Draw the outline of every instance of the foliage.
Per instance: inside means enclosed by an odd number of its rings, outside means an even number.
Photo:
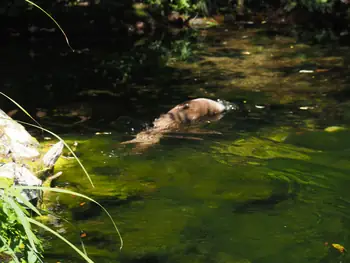
[[[194,8],[195,7],[193,3],[190,3],[193,1],[187,0],[178,0],[174,1],[171,1],[170,7],[171,5],[172,9],[177,11],[184,12],[192,11]]]
[[[118,84],[127,82],[131,80],[139,79],[144,74],[153,70],[159,71],[159,67],[163,67],[167,64],[176,61],[188,61],[192,58],[193,60],[198,45],[191,40],[195,37],[195,32],[189,32],[189,34],[181,35],[181,39],[175,40],[169,43],[166,38],[158,40],[151,40],[144,38],[136,42],[135,43],[133,48],[122,53],[120,52],[110,55],[104,59],[99,66],[101,70],[106,70],[116,78]]]
[[[43,251],[41,242],[32,231],[28,218],[29,214],[15,199],[16,197],[22,199],[19,192],[14,190],[10,182],[6,179],[0,178],[0,185],[3,190],[0,196],[0,222],[1,226],[0,231],[0,257],[2,253],[8,255],[13,259],[8,262],[24,262],[33,263],[41,261]]]
[[[286,1],[284,8],[286,11],[290,11],[295,8],[298,7],[302,7],[307,9],[308,11],[313,12],[317,12],[328,13],[332,12],[334,5],[339,1],[337,0],[288,0],[290,1]]]
[[[16,187],[10,183],[2,181],[3,182],[0,186],[3,190],[3,192],[0,196],[0,217],[2,226],[0,232],[1,236],[0,237],[2,245],[0,249],[1,252],[12,257],[12,262],[25,262],[32,263],[41,262],[43,249],[42,250],[41,242],[33,231],[31,225],[32,224],[36,225],[45,230],[50,232],[58,237],[69,245],[89,263],[93,263],[93,261],[83,252],[58,233],[49,227],[44,225],[32,218],[29,212],[21,205],[16,200],[21,200],[24,205],[25,205],[38,215],[42,215],[31,203],[21,196],[21,190],[25,189],[29,189],[29,187]],[[37,187],[36,190],[45,189],[51,191],[55,190]],[[67,192],[65,189],[60,192]]]
[[[25,198],[21,195],[21,191],[27,189],[49,191],[77,196],[84,198],[96,204],[103,209],[110,219],[116,231],[120,238],[121,243],[120,250],[123,245],[123,241],[116,225],[111,216],[105,208],[96,201],[82,194],[64,189],[57,189],[45,187],[15,186],[12,181],[6,178],[0,178],[0,221],[1,225],[0,232],[0,258],[7,258],[4,255],[10,256],[9,262],[26,262],[31,263],[42,262],[42,254],[43,250],[41,242],[33,231],[31,225],[32,224],[51,233],[59,238],[67,244],[89,263],[93,263],[84,250],[84,252],[54,230],[47,226],[32,218],[29,210],[37,215],[42,216],[37,208]],[[50,133],[57,138],[62,141],[78,162],[93,186],[92,182],[85,168],[69,146],[57,135],[39,126],[28,124],[29,125]],[[33,119],[27,111],[15,101],[4,94],[0,93],[9,99],[21,109],[26,114]]]
[[[191,42],[190,42],[186,40],[177,40],[172,44],[172,48],[173,54],[177,54],[178,60],[186,60],[190,58],[193,52],[192,53],[191,46]]]
[[[173,11],[177,11],[184,14],[193,13],[199,12],[197,13],[199,13],[208,15],[209,13],[210,5],[211,7],[213,1],[211,0],[172,0],[168,1],[160,0],[145,0],[144,2],[147,4],[158,7],[158,9],[164,9],[168,10],[169,9]]]
[[[45,187],[24,187],[14,186],[11,181],[4,179],[0,179],[0,188],[3,190],[0,193],[0,218],[1,222],[0,237],[0,253],[10,255],[14,260],[9,262],[21,262],[22,258],[25,262],[32,263],[41,262],[42,254],[43,250],[42,249],[41,242],[31,228],[31,223],[55,235],[66,243],[88,262],[93,263],[93,261],[82,251],[58,233],[49,227],[32,218],[28,211],[19,204],[18,199],[26,206],[38,215],[42,215],[34,206],[21,195],[21,190],[28,189],[32,189],[50,191],[78,196],[86,199],[100,206],[107,214],[111,220],[115,229],[120,237],[120,234],[112,218],[106,209],[96,201],[84,195],[72,191],[61,189],[57,189]],[[123,242],[121,238],[121,247],[122,249]]]
[[[9,255],[12,259],[8,262],[23,262],[33,263],[41,261],[43,249],[42,251],[41,242],[32,231],[30,224],[30,218],[29,212],[20,205],[16,200],[20,200],[39,215],[40,215],[39,211],[30,203],[21,196],[21,192],[13,188],[12,182],[10,182],[6,179],[0,179],[0,187],[2,191],[0,195],[0,220],[1,224],[0,233],[0,253]],[[43,12],[56,24],[63,34],[69,47],[74,51],[71,47],[64,31],[52,16],[39,6],[30,0],[23,0],[26,2],[37,8]],[[89,258],[73,245],[72,247],[89,262],[93,262]],[[4,94],[0,94],[8,98],[16,104],[24,112],[37,123],[20,105]],[[1,11],[6,12],[6,5],[4,5]],[[38,221],[32,220],[31,219],[32,224]]]
[[[207,16],[211,14],[216,8],[219,10],[232,10],[232,5],[237,5],[236,1],[226,1],[204,0],[169,0],[169,6],[171,10],[176,11],[183,13],[199,13]],[[335,5],[339,3],[339,0],[283,0],[279,1],[279,5],[284,7],[284,10],[288,12],[296,8],[304,8],[311,12],[317,12],[328,13],[332,12]],[[271,5],[274,6],[276,1],[271,0],[269,1],[260,2],[252,1],[246,1],[246,5],[253,9],[260,8],[265,8]],[[155,5],[159,8],[165,8],[165,1],[159,0],[146,0],[145,2],[148,4]]]

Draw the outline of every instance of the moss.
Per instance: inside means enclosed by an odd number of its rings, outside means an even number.
[[[190,249],[191,244],[183,244],[181,233],[195,220],[204,213],[205,217],[209,216],[208,211],[222,211],[223,207],[240,207],[257,200],[269,200],[273,195],[285,196],[285,200],[294,189],[289,187],[291,181],[282,177],[268,175],[267,170],[259,166],[252,171],[251,167],[241,166],[234,170],[229,166],[219,162],[209,154],[205,154],[201,151],[181,147],[165,154],[160,158],[153,158],[151,153],[147,156],[126,156],[121,159],[116,149],[114,157],[110,157],[107,163],[106,158],[111,152],[111,141],[106,142],[92,146],[96,139],[92,138],[81,145],[81,150],[93,148],[97,151],[104,149],[105,157],[87,155],[83,155],[81,160],[85,164],[88,171],[96,171],[91,174],[96,187],[91,188],[82,176],[77,176],[78,168],[75,164],[70,167],[58,181],[57,186],[68,180],[70,188],[85,193],[103,203],[111,213],[121,230],[126,245],[123,251],[123,257],[129,259],[154,257],[162,259],[162,255],[166,255],[168,262],[177,262],[177,254],[184,250]],[[115,249],[118,245],[118,240],[115,234],[111,234],[111,225],[101,211],[97,213],[93,212],[100,209],[89,204],[80,205],[84,200],[61,195],[58,202],[64,207],[73,208],[73,216],[80,215],[79,227],[87,233],[86,243],[89,254],[105,260],[117,260],[118,255],[107,255],[105,251]],[[230,262],[230,259],[221,255],[210,255],[210,261]],[[198,262],[203,262],[203,257],[190,253],[188,258]],[[106,162],[105,169],[95,169],[100,158]],[[116,175],[112,173],[111,164],[119,165]],[[238,257],[232,257],[232,262],[243,260]],[[126,203],[120,203],[120,200],[130,200]]]
[[[85,240],[88,253],[98,262],[217,262],[221,263],[244,262],[321,262],[324,255],[324,242],[328,240],[347,240],[348,189],[350,162],[348,156],[348,131],[340,129],[336,132],[318,131],[325,107],[335,101],[333,97],[323,95],[333,89],[337,94],[344,86],[344,79],[333,78],[329,86],[327,71],[310,74],[299,74],[300,69],[333,68],[335,59],[340,66],[344,60],[337,51],[331,60],[326,51],[314,46],[295,44],[295,38],[280,36],[261,38],[262,30],[250,29],[235,33],[218,28],[214,31],[206,31],[204,36],[214,43],[209,49],[202,44],[201,63],[172,63],[173,68],[187,73],[183,75],[175,73],[177,81],[173,83],[164,76],[169,91],[180,83],[185,96],[207,96],[246,101],[247,108],[256,104],[287,104],[286,111],[264,108],[258,116],[251,112],[243,118],[237,113],[224,117],[216,127],[225,126],[223,138],[205,137],[203,141],[195,142],[163,139],[161,143],[140,156],[129,155],[126,149],[119,147],[121,134],[100,137],[94,136],[82,138],[77,148],[80,157],[94,181],[96,188],[92,188],[74,160],[60,160],[56,169],[65,171],[56,185],[88,194],[102,202],[111,213],[122,233],[125,243],[124,251],[118,252],[119,242],[106,216],[99,209],[88,202],[82,206],[84,200],[62,195],[58,198],[59,207],[53,202],[55,209],[70,219],[88,234]],[[67,246],[56,242],[51,256],[64,262],[67,255]],[[78,244],[77,231],[67,226],[67,235]],[[315,107],[300,111],[298,107],[304,103]],[[272,116],[279,119],[266,120],[267,116]]]
[[[277,142],[281,143],[285,141],[285,140],[289,135],[289,134],[295,130],[290,127],[286,126],[287,127],[281,127],[272,129],[270,128],[261,129],[259,132],[259,136],[263,138],[271,140]]]
[[[93,137],[81,143],[78,149],[82,151],[81,160],[91,174],[96,187],[92,189],[73,160],[61,160],[60,165],[70,166],[56,183],[60,187],[69,182],[68,187],[90,195],[103,203],[116,221],[124,239],[125,247],[119,252],[119,240],[108,219],[100,209],[80,199],[61,196],[58,202],[64,207],[73,208],[72,212],[64,212],[65,217],[70,218],[88,235],[84,238],[88,254],[98,262],[214,262],[249,262],[274,259],[282,260],[281,251],[297,262],[295,251],[307,258],[322,258],[323,252],[319,233],[326,229],[338,233],[343,227],[340,221],[336,224],[320,210],[326,200],[331,201],[333,196],[327,195],[327,179],[344,177],[344,171],[336,170],[324,160],[329,160],[326,153],[282,142],[288,133],[293,133],[293,129],[283,128],[270,131],[266,129],[260,133],[262,138],[248,137],[231,143],[221,142],[212,147],[213,143],[188,146],[188,144],[173,146],[167,141],[145,154],[138,156],[129,155],[113,145],[113,137]],[[54,254],[47,255],[63,261],[68,259],[78,262],[75,258],[68,258],[66,245],[55,242]],[[78,244],[79,231],[64,223],[66,236]],[[249,165],[252,160],[258,165]],[[327,228],[327,224],[333,224],[332,228]]]
[[[305,148],[296,147],[291,144],[284,143],[280,143],[273,140],[265,139],[254,137],[249,137],[251,138],[237,140],[230,144],[224,143],[220,145],[213,147],[214,152],[217,159],[221,162],[228,163],[232,162],[232,161],[223,159],[220,157],[224,157],[230,154],[234,162],[238,160],[235,156],[261,159],[286,158],[306,160],[309,159],[308,153],[314,152],[312,150]],[[273,135],[272,138],[285,138],[286,134],[285,133],[281,135]]]

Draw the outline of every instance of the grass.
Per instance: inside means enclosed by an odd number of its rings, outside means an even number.
[[[75,196],[78,196],[96,204],[107,214],[111,221],[120,240],[120,250],[123,246],[123,240],[114,220],[106,209],[99,203],[93,199],[85,195],[69,190],[49,187],[29,186],[17,186],[10,180],[6,178],[0,178],[0,207],[0,220],[1,224],[0,231],[0,256],[3,254],[9,255],[13,260],[9,262],[22,262],[21,259],[25,259],[25,262],[33,263],[42,262],[42,256],[43,252],[41,242],[33,231],[32,225],[45,230],[58,237],[69,246],[87,262],[92,263],[94,262],[87,254],[84,248],[81,250],[64,237],[54,230],[46,225],[41,223],[33,218],[24,206],[34,212],[35,215],[41,216],[41,212],[32,204],[21,195],[22,190],[29,190],[48,191]],[[58,135],[40,126],[24,122],[19,122],[39,129],[44,132],[48,132],[59,140],[63,142],[79,164],[93,187],[93,183],[87,171],[79,159],[65,141]],[[19,104],[1,91],[0,94],[11,100],[16,105],[28,116],[37,123],[35,119]],[[24,205],[20,205],[17,200],[21,200]]]

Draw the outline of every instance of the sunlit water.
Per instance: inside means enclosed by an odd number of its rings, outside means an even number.
[[[100,202],[108,209],[120,230],[124,240],[124,248],[119,252],[119,240],[108,217],[96,206],[77,198],[52,196],[57,213],[67,218],[86,233],[84,240],[87,252],[96,262],[171,263],[204,263],[213,262],[222,263],[245,262],[263,263],[280,262],[349,262],[349,255],[330,248],[333,242],[349,248],[350,220],[350,193],[348,189],[350,181],[350,130],[326,129],[331,126],[347,127],[349,117],[346,96],[341,92],[349,83],[346,49],[298,44],[293,38],[280,35],[271,36],[260,30],[211,29],[202,32],[197,44],[201,46],[195,55],[201,59],[191,63],[173,63],[174,72],[187,72],[178,75],[178,82],[165,82],[172,97],[165,102],[147,103],[139,118],[135,115],[118,119],[104,130],[112,134],[95,135],[94,131],[86,130],[83,135],[64,135],[69,142],[78,141],[77,151],[96,185],[92,188],[75,161],[64,161],[64,175],[55,183],[86,194]],[[240,108],[225,115],[220,121],[204,125],[201,130],[218,132],[222,134],[180,134],[200,139],[165,137],[160,142],[141,154],[133,154],[131,145],[119,145],[122,141],[130,139],[132,134],[142,129],[142,125],[135,126],[130,120],[140,123],[150,122],[153,113],[165,111],[186,99],[196,97],[218,98],[238,103]],[[54,239],[47,245],[46,262],[84,262],[60,241]],[[79,246],[79,230],[63,222],[56,227]],[[313,73],[304,73],[299,70],[313,70]],[[147,94],[153,93],[151,86]]]

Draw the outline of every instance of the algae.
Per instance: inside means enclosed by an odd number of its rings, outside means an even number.
[[[310,159],[308,154],[313,152],[313,150],[306,148],[302,148],[294,146],[291,144],[283,143],[265,138],[251,137],[249,138],[243,138],[235,141],[231,143],[222,143],[218,145],[213,146],[213,153],[219,162],[236,164],[237,160],[248,159],[264,159],[262,160],[277,158],[285,158],[305,160]],[[233,157],[232,160],[227,160],[226,155]],[[279,139],[280,135],[273,135],[274,138],[278,137]],[[284,133],[281,137],[285,137]],[[234,158],[237,156],[242,158]],[[222,155],[224,158],[221,158]]]
[[[347,86],[346,74],[333,77],[333,72],[317,72],[317,68],[332,69],[335,65],[340,73],[345,62],[342,51],[334,49],[330,52],[323,47],[298,43],[294,38],[283,35],[267,36],[263,29],[253,28],[240,31],[232,28],[218,28],[201,32],[201,49],[197,54],[201,61],[187,62],[174,61],[171,65],[174,75],[157,74],[153,85],[136,89],[138,84],[132,85],[133,93],[142,95],[142,99],[136,98],[135,115],[157,112],[184,97],[216,97],[234,101],[245,101],[242,112],[228,114],[217,124],[210,127],[222,132],[222,136],[203,137],[202,141],[196,142],[166,139],[145,154],[136,156],[118,146],[125,131],[113,133],[109,136],[96,137],[92,135],[79,138],[77,152],[94,180],[96,188],[92,189],[74,161],[61,159],[58,168],[65,171],[55,184],[60,187],[66,187],[91,195],[106,206],[119,226],[126,245],[121,253],[117,248],[117,240],[111,234],[111,227],[102,213],[95,207],[78,199],[52,196],[54,210],[69,219],[86,232],[85,244],[88,252],[97,262],[186,262],[245,262],[265,263],[270,262],[323,262],[327,253],[324,242],[334,242],[347,244],[349,237],[349,210],[350,198],[348,189],[350,168],[348,131],[339,129],[335,132],[327,132],[326,127],[332,126],[345,127],[348,113],[345,105],[337,105],[337,98]],[[54,248],[47,251],[48,261],[79,262],[73,256],[67,255],[66,246],[54,241]],[[63,223],[69,237],[78,242],[79,233]],[[165,96],[161,96],[157,85],[166,87]],[[309,74],[301,74],[299,70],[314,70]],[[332,257],[326,259],[330,262],[340,261]],[[265,106],[258,110],[254,108],[256,104]],[[349,256],[345,255],[344,262],[349,260]],[[329,115],[324,111],[329,106]]]

